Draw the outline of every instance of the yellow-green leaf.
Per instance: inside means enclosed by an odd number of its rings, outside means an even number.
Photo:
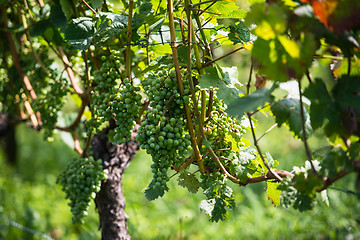
[[[294,41],[290,39],[289,39],[284,35],[280,35],[279,34],[278,39],[288,54],[293,58],[299,58],[300,54],[300,48],[298,44]]]
[[[274,182],[267,182],[267,195],[269,200],[271,199],[274,206],[278,207],[280,203],[280,198],[281,190],[278,190],[277,188],[279,184],[280,183]]]

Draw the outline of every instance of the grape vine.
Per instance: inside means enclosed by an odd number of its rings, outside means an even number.
[[[135,1],[121,1],[122,7],[120,13],[110,10],[114,7],[106,1],[89,0],[68,5],[60,1],[46,3],[33,1],[10,3],[0,2],[5,40],[1,40],[0,83],[0,110],[13,118],[16,123],[26,121],[49,137],[56,130],[69,132],[73,136],[75,149],[81,156],[70,163],[58,179],[67,195],[75,221],[81,220],[105,177],[100,160],[94,161],[91,155],[91,137],[109,126],[108,138],[114,144],[120,145],[135,141],[131,136],[137,128],[136,143],[152,157],[152,180],[145,190],[145,197],[150,201],[162,196],[169,190],[168,183],[172,177],[177,177],[179,184],[195,194],[201,187],[205,198],[199,206],[214,221],[224,220],[235,205],[234,192],[229,181],[241,187],[254,183],[266,182],[268,198],[277,206],[282,202],[302,211],[312,209],[318,192],[325,197],[327,188],[345,176],[360,171],[359,143],[360,81],[358,60],[360,44],[359,25],[348,19],[359,19],[360,4],[355,1],[343,0],[338,12],[326,7],[326,1],[255,1],[247,12],[239,7],[235,1],[222,0],[212,1]],[[270,153],[263,153],[259,139],[275,128],[270,129],[259,137],[254,122],[260,112],[273,118],[277,126],[286,125],[295,138],[303,142],[306,155],[304,166],[286,170],[277,169],[278,161],[273,159]],[[322,137],[329,140],[325,151],[313,149],[308,142],[312,132],[322,130]],[[59,112],[66,113],[66,100],[77,106],[75,121],[62,127],[63,117]],[[238,75],[238,66],[223,67],[225,58],[230,57],[245,59],[245,68]],[[284,88],[284,84],[293,84],[294,94]],[[246,130],[251,134],[253,145],[244,136]],[[227,48],[235,48],[224,54]],[[278,94],[285,90],[288,94]]]

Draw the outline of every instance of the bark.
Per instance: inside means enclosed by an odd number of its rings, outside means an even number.
[[[1,112],[0,117],[0,145],[4,150],[5,156],[8,163],[12,165],[16,165],[17,161],[17,145],[15,127],[16,124],[9,118],[7,114]]]
[[[135,141],[136,130],[133,131],[132,142],[121,144],[123,145],[114,145],[108,141],[107,135],[109,128],[94,136],[92,141],[93,155],[95,159],[103,159],[103,167],[108,170],[108,178],[103,182],[100,190],[95,199],[96,205],[100,219],[100,227],[102,230],[102,240],[123,240],[130,239],[127,226],[127,216],[125,213],[125,198],[122,191],[122,184],[121,182],[124,171],[139,148]]]

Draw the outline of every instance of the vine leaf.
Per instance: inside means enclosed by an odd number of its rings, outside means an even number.
[[[251,94],[247,96],[243,97],[241,97],[233,101],[229,104],[227,109],[227,113],[233,116],[238,118],[240,120],[244,114],[245,113],[255,111],[258,107],[262,106],[267,102],[271,102],[273,101],[273,97],[271,94],[272,92],[275,88],[275,83],[271,89],[270,89],[263,87],[260,88]]]
[[[247,12],[236,5],[235,2],[230,2],[226,0],[217,1],[217,4],[215,4],[207,10],[210,12],[217,13],[220,15],[216,15],[212,14],[211,17],[214,18],[218,19],[225,18],[234,18],[241,19],[245,18]]]
[[[289,38],[286,33],[287,23],[287,14],[279,5],[273,4],[268,5],[260,4],[256,4],[251,8],[251,12],[247,15],[246,20],[247,25],[249,28],[253,24],[257,25],[251,32],[258,37],[253,46],[252,55],[254,59],[254,63],[258,68],[259,75],[260,73],[275,81],[284,82],[292,78],[300,79],[312,63],[313,55],[318,46],[317,42],[312,34],[306,34],[294,40]],[[302,51],[302,49],[306,49],[306,51]]]
[[[100,39],[98,40],[101,44],[102,43],[109,41],[115,38],[119,37],[123,30],[127,28],[128,21],[128,17],[124,15],[120,14],[110,13],[106,12],[102,12],[98,14],[98,19],[96,22],[96,28],[97,30],[96,35],[100,35]]]
[[[202,200],[200,203],[200,209],[206,213],[207,215],[211,217],[212,216],[211,214],[214,208],[215,204],[215,199],[210,199],[206,200]]]
[[[308,88],[304,92],[304,96],[311,100],[310,111],[311,123],[313,128],[316,129],[320,128],[323,124],[325,119],[329,119],[331,123],[336,115],[331,111],[330,111],[332,103],[332,99],[328,92],[324,83],[320,79],[316,79],[314,84],[310,84]]]
[[[165,193],[165,191],[168,191],[168,187],[164,186],[166,187],[161,186],[159,187],[155,187],[155,181],[152,181],[146,189],[144,190],[145,196],[147,199],[147,200],[151,201],[157,199],[158,197],[162,197]]]
[[[71,46],[77,49],[82,50],[86,50],[89,46],[95,34],[95,27],[92,18],[84,17],[78,17],[80,18],[73,19],[72,22],[67,25],[65,31],[64,30],[65,36],[65,38]]]
[[[157,31],[160,29],[167,17],[165,14],[164,17],[161,18],[150,26],[149,27],[149,33]]]
[[[178,180],[178,184],[183,187],[188,189],[188,191],[192,193],[196,193],[198,190],[200,186],[200,183],[194,174],[189,173],[189,172],[184,171],[179,175]]]
[[[285,98],[273,103],[271,106],[271,111],[275,116],[276,122],[279,127],[283,124],[288,124],[290,129],[294,134],[297,138],[302,138],[302,123],[300,103],[299,99],[289,98]],[[305,126],[306,136],[309,136],[312,130],[309,115],[304,107],[304,114]]]
[[[274,206],[278,207],[280,204],[280,200],[281,190],[278,190],[277,188],[279,184],[280,183],[267,181],[267,196],[269,200],[271,199]]]
[[[74,12],[73,6],[75,5],[74,1],[72,0],[60,0],[60,3],[62,10],[65,15],[67,19],[70,19],[72,15]]]
[[[228,35],[229,40],[231,40],[234,44],[239,43],[249,42],[250,40],[250,32],[249,30],[242,21],[239,21],[234,24],[229,26],[230,30],[229,34]]]
[[[221,80],[219,77],[217,70],[215,67],[208,67],[206,68],[205,69],[205,74],[200,75],[199,80],[199,85],[201,89],[206,89],[217,88]]]
[[[101,7],[103,2],[102,0],[90,0],[90,2],[92,6],[92,7],[96,9]]]
[[[238,73],[236,67],[230,68],[221,68],[216,65],[215,67],[210,66],[210,67],[205,68],[206,72],[205,74],[200,75],[199,80],[199,85],[201,89],[206,89],[217,88],[217,95],[220,100],[223,100],[226,105],[230,104],[233,100],[237,98],[241,92],[236,86],[240,87],[241,85],[238,80]]]

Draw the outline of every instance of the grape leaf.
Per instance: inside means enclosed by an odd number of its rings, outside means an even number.
[[[348,31],[354,27],[358,27],[358,25],[360,18],[359,12],[360,10],[360,2],[351,0],[334,0],[330,1],[330,0],[325,1],[315,0],[301,0],[304,2],[310,2],[313,8],[314,12],[322,23],[336,34],[342,34]]]
[[[271,96],[271,92],[275,89],[275,85],[270,89],[268,89],[264,87],[262,87],[257,90],[251,94],[247,96],[238,98],[229,104],[227,109],[226,112],[231,115],[238,118],[240,121],[244,113],[255,111],[259,106],[263,106],[266,102],[271,102],[273,101],[273,97]]]
[[[65,15],[67,19],[70,19],[73,13],[74,13],[74,9],[73,8],[74,4],[73,0],[60,0],[60,4],[61,4],[62,11]]]
[[[228,35],[229,40],[231,40],[234,44],[238,43],[249,42],[250,40],[250,32],[249,30],[242,21],[239,21],[234,24],[229,26],[230,30],[229,34]]]
[[[207,215],[211,217],[211,214],[214,208],[215,204],[215,199],[209,199],[207,200],[202,200],[200,203],[200,209],[206,213]]]
[[[309,85],[309,87],[304,91],[304,95],[311,101],[310,110],[310,115],[312,127],[315,129],[322,127],[325,119],[333,119],[334,114],[331,110],[332,106],[332,101],[331,97],[328,92],[324,83],[321,79],[316,79],[314,83]]]
[[[253,31],[254,35],[264,40],[275,39],[276,35],[284,33],[286,30],[286,26],[287,16],[283,9],[279,5],[275,4],[255,4],[251,6],[251,10],[246,17],[245,22],[249,28],[253,28],[252,33]],[[254,29],[251,25],[256,23],[256,27]]]
[[[98,39],[96,40],[100,43],[103,43],[109,41],[110,41],[115,38],[119,37],[123,30],[127,28],[128,21],[128,17],[124,15],[120,14],[111,13],[105,12],[100,12],[98,16],[98,21],[97,19],[96,26],[97,30],[96,34],[100,35]]]
[[[278,207],[280,204],[280,200],[281,190],[278,190],[277,188],[279,184],[280,183],[267,181],[267,191],[266,189],[268,199],[270,200],[271,199],[274,206]]]
[[[151,201],[157,199],[158,197],[162,197],[165,193],[165,191],[168,191],[168,187],[166,186],[155,187],[155,181],[152,181],[146,189],[144,190],[145,196],[147,199],[147,200]]]
[[[98,9],[96,8],[101,8],[103,1],[101,0],[90,0],[90,2],[93,8]]]
[[[80,18],[73,19],[72,22],[67,25],[65,31],[64,30],[65,36],[65,38],[71,46],[77,49],[84,50],[86,50],[89,46],[95,34],[95,27],[92,18],[84,17],[78,17]]]
[[[206,74],[201,74],[199,78],[199,85],[201,89],[209,89],[218,87],[219,84],[221,80],[219,77],[219,75],[216,68],[214,67],[208,67],[206,68],[205,69]]]
[[[188,189],[188,191],[192,193],[196,193],[198,190],[200,186],[200,183],[194,174],[189,173],[185,171],[182,171],[178,178],[178,184],[183,187]]]
[[[283,123],[288,124],[290,129],[294,134],[297,138],[302,138],[302,122],[300,104],[300,100],[291,98],[286,98],[275,102],[271,106],[271,111],[275,116],[276,122],[280,128]],[[307,112],[305,108],[303,108],[304,115],[305,125],[306,136],[309,136],[312,130],[310,122],[309,114]]]
[[[208,9],[209,12],[218,13],[217,15],[213,14],[211,14],[211,17],[214,18],[218,19],[223,18],[234,18],[241,19],[245,18],[246,14],[246,11],[238,7],[235,3],[236,2],[230,2],[226,0],[219,0],[221,1],[217,1],[216,4],[215,4]]]
[[[149,33],[154,32],[159,30],[166,19],[167,16],[165,15],[156,22],[149,26]]]
[[[236,86],[240,86],[240,82],[238,80],[237,73],[237,69],[233,68],[225,68],[223,69],[217,66],[212,68],[212,66],[205,68],[206,72],[205,74],[200,75],[199,80],[199,85],[201,89],[209,89],[214,88],[218,89],[217,94],[218,98],[223,101],[227,105],[237,98],[241,92]]]

